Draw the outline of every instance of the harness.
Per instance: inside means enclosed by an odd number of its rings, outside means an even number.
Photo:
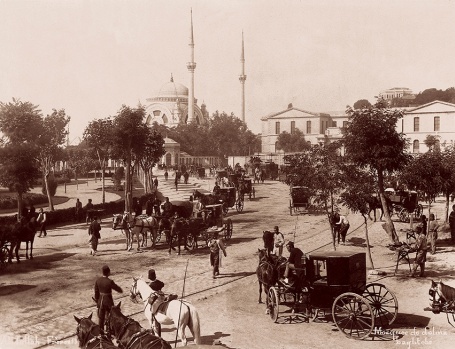
[[[108,339],[106,335],[100,334],[96,336],[93,335],[92,332],[93,328],[97,327],[99,325],[93,324],[91,326],[84,337],[82,341],[78,338],[80,345],[85,347],[86,348],[87,348],[92,344],[98,340],[99,342],[97,346],[96,344],[96,347],[101,349],[104,348],[108,349],[109,348],[115,348],[115,347],[112,342]],[[79,322],[77,330],[77,334],[79,334],[81,325]],[[90,335],[94,336],[89,340],[87,340]],[[95,348],[95,346],[92,346],[92,348]]]

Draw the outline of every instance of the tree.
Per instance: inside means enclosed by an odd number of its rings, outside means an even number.
[[[344,187],[343,170],[343,165],[344,159],[339,155],[340,143],[335,142],[327,145],[317,145],[297,154],[287,155],[284,160],[287,164],[287,176],[286,183],[292,186],[304,186],[308,188],[308,193],[312,199],[312,203],[322,208],[325,212],[332,228],[332,234],[333,248],[336,249],[335,242],[335,236],[331,220],[337,208],[337,200]]]
[[[149,132],[148,133],[146,143],[144,149],[139,149],[140,153],[135,154],[138,159],[139,164],[144,172],[145,176],[145,181],[144,185],[146,194],[152,192],[152,174],[151,170],[160,159],[166,152],[164,148],[164,140],[162,136],[154,130],[147,128]]]
[[[374,190],[375,183],[372,174],[367,171],[360,169],[356,166],[351,164],[345,164],[344,171],[345,175],[344,178],[346,187],[340,196],[341,203],[349,208],[352,212],[361,214],[364,219],[366,241],[367,251],[372,269],[374,269],[374,265],[370,248],[368,230],[368,221],[367,216],[369,212],[369,200]]]
[[[372,104],[367,100],[365,99],[360,99],[353,104],[353,108],[355,109],[359,109],[370,108]]]
[[[111,152],[113,139],[112,135],[113,123],[109,117],[105,119],[96,119],[89,123],[84,132],[84,139],[87,143],[88,147],[94,150],[97,156],[102,175],[102,203],[105,204],[105,168]]]
[[[311,147],[309,143],[305,139],[303,132],[296,128],[294,133],[289,133],[285,131],[279,134],[277,141],[277,148],[282,150],[285,152],[298,152],[302,151]]]
[[[425,140],[424,141],[424,142],[429,149],[429,151],[440,151],[439,140],[439,136],[431,135],[427,135]]]
[[[349,156],[349,160],[361,168],[370,169],[375,172],[379,194],[384,211],[385,223],[384,228],[389,235],[390,239],[395,243],[399,242],[393,223],[391,219],[384,193],[384,177],[386,173],[392,173],[399,170],[405,166],[410,159],[410,155],[406,153],[408,143],[404,134],[396,132],[396,125],[398,121],[404,115],[401,110],[393,110],[387,107],[386,101],[380,100],[374,105],[367,109],[353,110],[349,105],[346,112],[349,116],[348,124],[343,139],[347,156]]]
[[[145,123],[145,108],[140,105],[136,108],[132,108],[128,106],[123,105],[116,116],[113,117],[112,140],[112,154],[113,158],[122,159],[125,165],[125,210],[131,213],[132,197],[132,185],[133,161],[138,159],[134,154],[140,154],[145,147],[148,141],[149,128]]]
[[[39,137],[42,126],[41,113],[38,107],[29,102],[23,102],[14,98],[12,102],[4,103],[0,103],[0,132],[2,132],[0,154],[0,184],[17,193],[18,211],[18,217],[21,218],[22,199],[22,195],[30,190],[33,186],[34,182],[39,176],[39,164],[37,160],[39,152],[35,142]]]
[[[39,149],[39,159],[44,182],[49,203],[49,207],[52,212],[54,210],[52,198],[52,192],[49,187],[49,177],[56,161],[63,158],[63,153],[62,147],[65,141],[65,138],[67,134],[66,129],[70,119],[66,114],[64,109],[56,110],[54,108],[52,113],[43,119],[42,127],[39,128],[40,132],[37,142]]]

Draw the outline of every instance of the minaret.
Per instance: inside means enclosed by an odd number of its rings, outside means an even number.
[[[244,123],[245,121],[245,81],[247,76],[245,74],[245,66],[244,49],[244,45],[243,30],[242,33],[242,43],[241,56],[240,60],[242,67],[241,72],[241,76],[240,74],[239,78],[241,85],[241,100],[242,98],[241,105],[241,119]]]
[[[190,73],[190,84],[188,102],[188,118],[187,123],[191,123],[194,119],[194,72],[196,67],[196,63],[194,61],[194,44],[193,31],[192,12],[192,8],[191,11],[191,22],[190,43],[189,42],[190,49],[190,62],[187,63],[187,67]]]

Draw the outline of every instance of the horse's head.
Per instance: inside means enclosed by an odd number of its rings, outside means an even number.
[[[264,261],[267,261],[269,257],[269,254],[267,249],[259,249],[258,247],[258,251],[259,263],[260,263]]]
[[[107,325],[109,333],[113,335],[114,337],[118,338],[119,334],[122,329],[123,325],[127,320],[126,316],[122,314],[120,310],[121,302],[118,303],[118,304],[111,307],[107,320]]]
[[[113,228],[114,230],[118,228],[119,224],[120,225],[122,221],[122,216],[123,218],[122,214],[114,214],[113,217]]]
[[[147,299],[151,291],[150,287],[147,284],[143,279],[141,275],[138,279],[133,277],[133,282],[132,286],[130,290],[130,298],[133,302],[137,303],[140,301],[136,298],[139,296],[141,300]],[[148,290],[149,294],[145,294]]]
[[[87,318],[83,318],[79,319],[78,317],[74,316],[75,319],[78,324],[77,326],[76,333],[79,343],[79,347],[85,347],[85,346],[89,340],[100,335],[101,335],[101,330],[99,326],[91,320],[93,314],[90,314]]]

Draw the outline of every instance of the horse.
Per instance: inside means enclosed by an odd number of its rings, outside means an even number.
[[[438,313],[441,310],[455,310],[455,288],[444,284],[442,281],[436,282],[432,280],[431,285],[429,292],[430,296],[432,296],[432,303],[431,305],[433,309],[437,310]]]
[[[269,314],[270,310],[269,306],[269,299],[268,295],[269,289],[277,283],[279,276],[283,275],[284,273],[286,258],[273,255],[269,254],[268,249],[258,249],[259,262],[258,266],[256,270],[256,274],[258,279],[259,287],[259,294],[258,303],[261,304],[262,302],[262,288],[264,285],[264,291],[266,295],[266,314]]]
[[[268,253],[270,253],[273,251],[274,247],[274,232],[267,231],[263,231],[263,237],[264,249],[268,249]]]
[[[103,334],[101,329],[99,325],[95,323],[91,320],[92,314],[86,318],[82,318],[80,319],[74,315],[73,315],[77,323],[76,335],[79,343],[80,348],[90,349],[97,348],[112,349],[117,348],[107,336]]]
[[[19,250],[22,242],[26,242],[26,259],[29,259],[28,250],[30,241],[30,259],[33,259],[33,245],[37,227],[36,221],[36,217],[32,217],[27,223],[27,218],[22,217],[21,221],[16,223],[13,227],[9,239],[11,246],[9,251],[8,262],[12,264],[12,255],[14,250],[16,257],[17,262],[20,263],[19,254]]]
[[[381,220],[382,220],[384,213],[384,212],[380,198],[377,196],[371,196],[366,199],[368,207],[368,216],[370,220],[372,220],[371,215],[370,216],[372,210],[374,213],[374,220],[376,223],[376,209],[380,209],[381,211],[380,221]]]
[[[178,255],[180,255],[181,251],[180,247],[183,241],[184,249],[188,251],[188,247],[186,245],[187,241],[188,227],[189,223],[183,218],[175,218],[171,220],[171,226],[170,233],[168,241],[169,249],[168,253],[171,254],[171,250],[175,250],[173,244],[175,239],[177,241],[178,249]]]
[[[113,230],[120,229],[125,233],[127,246],[127,250],[130,251],[132,248],[133,240],[133,236],[136,235],[137,245],[137,250],[140,251],[140,242],[139,235],[142,234],[142,242],[141,247],[147,246],[147,231],[151,232],[152,247],[154,247],[156,243],[157,234],[158,226],[158,222],[155,217],[142,215],[138,216],[132,216],[128,211],[123,214],[114,215],[113,220]]]
[[[188,326],[193,336],[195,344],[201,344],[199,315],[195,307],[190,303],[182,299],[161,303],[163,304],[158,307],[158,310],[154,316],[157,321],[161,324],[167,325],[173,323],[177,328],[177,332],[184,347],[187,343],[187,339],[185,333],[186,326]],[[134,281],[130,291],[130,297],[132,301],[137,301],[137,295],[141,298],[143,302],[145,316],[149,321],[151,329],[154,324],[151,306],[148,301],[152,291],[149,285],[141,278],[133,278]]]
[[[107,320],[108,329],[110,334],[114,336],[118,344],[121,348],[136,349],[170,349],[172,348],[170,344],[160,337],[154,334],[153,329],[149,330],[144,330],[138,322],[128,317],[121,313],[120,309],[121,301],[117,305],[112,307]]]

